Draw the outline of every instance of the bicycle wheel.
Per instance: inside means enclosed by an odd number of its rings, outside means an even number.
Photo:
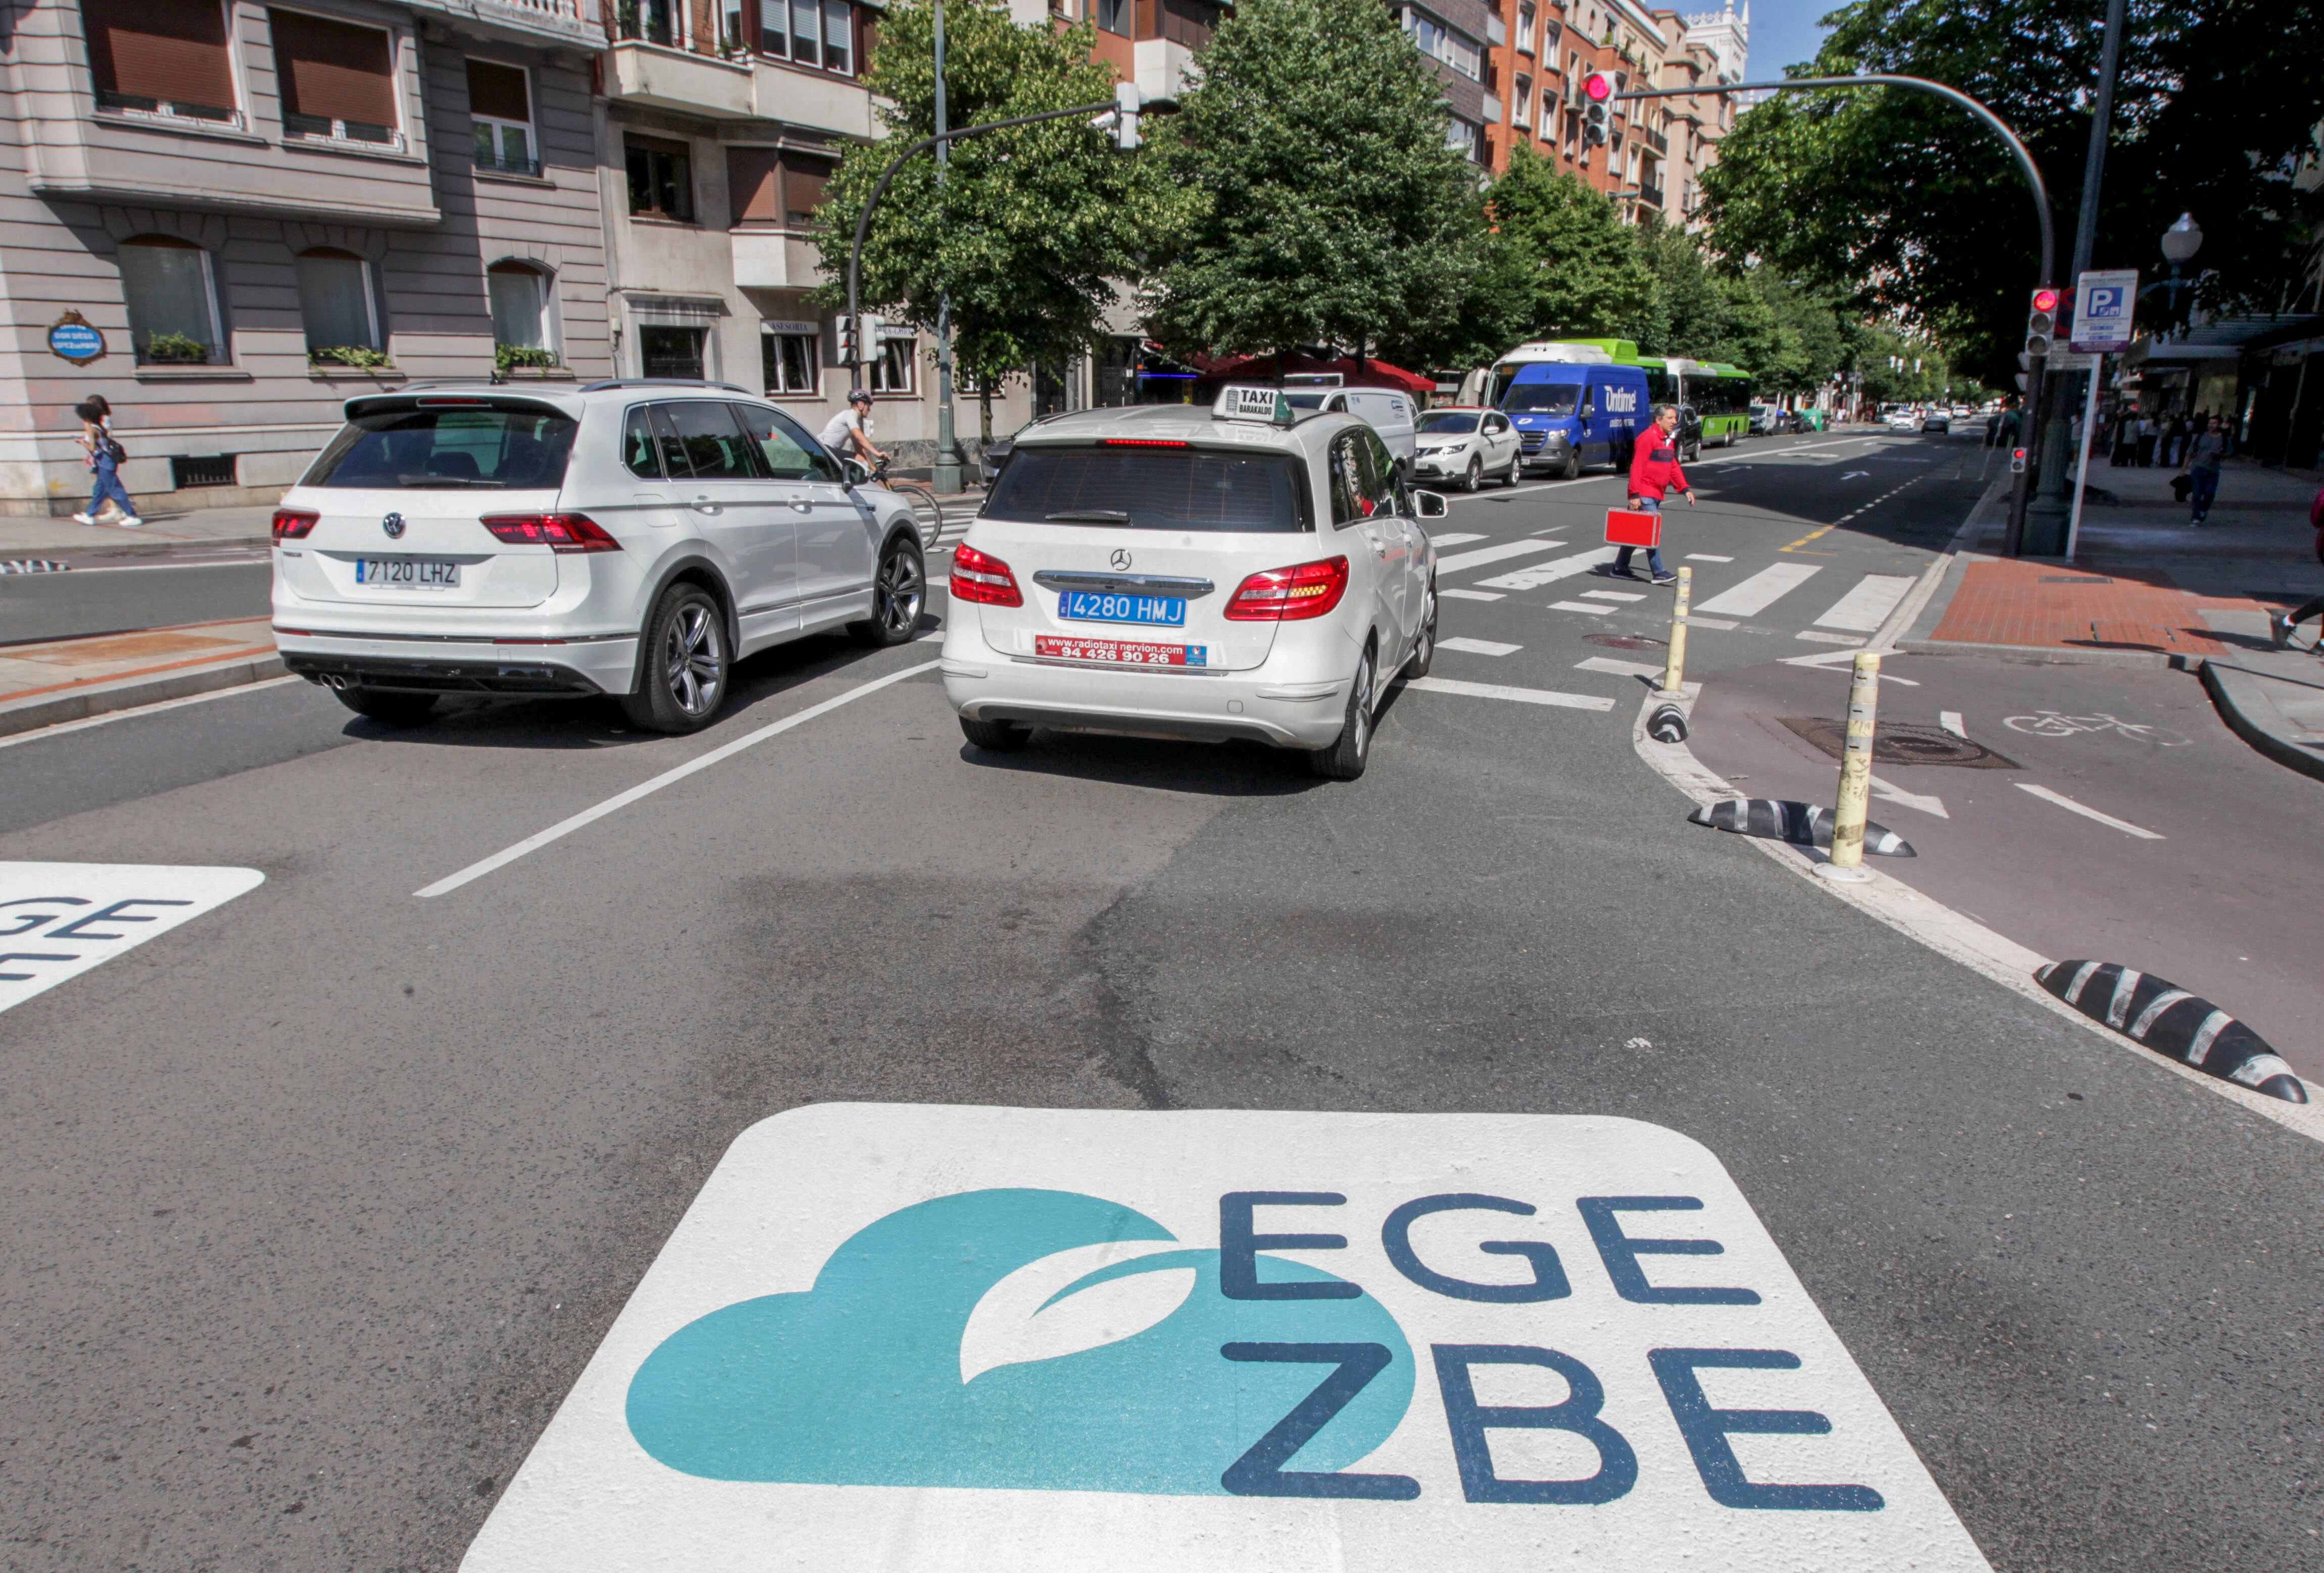
[[[933,551],[938,544],[945,522],[943,510],[932,490],[911,483],[892,482],[888,483],[890,491],[908,502],[914,513],[925,550]]]

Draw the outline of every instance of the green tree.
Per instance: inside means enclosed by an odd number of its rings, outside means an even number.
[[[2008,382],[2034,271],[2034,226],[2022,177],[1998,141],[1960,110],[1924,95],[1892,89],[1779,95],[1739,117],[1702,184],[1717,244],[1725,253],[1776,263],[1784,274],[1846,293],[1860,310],[1914,320],[1957,346],[1987,382]],[[2198,5],[2134,5],[2129,11],[2094,263],[2155,270],[2157,236],[2181,209],[2193,211],[2209,237],[2200,258],[2213,299],[2275,301],[2309,241],[2314,196],[2292,185],[2296,161],[2310,145],[2324,85],[2324,14],[2316,6],[2212,0]],[[2059,270],[2068,268],[2104,11],[2090,0],[1858,0],[1827,18],[1833,30],[1807,75],[1894,72],[1943,81],[1987,103],[2024,139],[2058,199]]]
[[[1471,337],[1461,319],[1477,278],[1491,262],[1472,167],[1446,140],[1448,119],[1434,74],[1379,0],[1245,0],[1221,25],[1202,57],[1181,113],[1157,131],[1179,184],[1194,203],[1146,294],[1154,327],[1169,342],[1235,353],[1264,353],[1319,343],[1430,363]]]
[[[1491,186],[1486,202],[1499,244],[1512,254],[1501,263],[1519,282],[1516,327],[1489,354],[1522,338],[1610,336],[1633,331],[1654,309],[1655,279],[1634,232],[1623,225],[1616,203],[1520,143],[1513,149],[1508,170]]]
[[[1113,281],[1131,275],[1179,203],[1152,157],[1115,152],[1110,136],[1075,116],[1044,124],[991,133],[954,143],[941,193],[932,152],[905,163],[875,213],[864,251],[862,288],[864,307],[932,326],[948,292],[959,373],[984,393],[984,437],[991,439],[990,392],[1005,379],[1087,348],[1115,301]],[[1112,98],[1111,69],[1090,60],[1091,29],[1013,24],[1004,0],[950,0],[945,11],[947,114],[954,128]],[[903,146],[934,133],[933,9],[930,0],[900,0],[885,12],[865,81],[881,104],[885,140],[853,148],[844,156],[816,219],[826,301],[844,302],[846,265],[857,218],[880,173]]]

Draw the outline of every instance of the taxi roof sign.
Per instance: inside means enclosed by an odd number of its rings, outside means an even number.
[[[1222,390],[1213,406],[1213,419],[1264,422],[1286,427],[1294,423],[1297,414],[1283,391],[1272,387],[1230,385]]]

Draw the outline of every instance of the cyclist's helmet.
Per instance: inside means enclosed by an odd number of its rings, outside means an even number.
[[[872,402],[872,395],[865,389],[859,387],[851,390],[847,396],[847,402],[852,404],[859,401],[868,403]]]

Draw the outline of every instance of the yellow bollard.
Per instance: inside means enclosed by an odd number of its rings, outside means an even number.
[[[1845,742],[1834,818],[1830,861],[1816,868],[1820,876],[1848,882],[1869,880],[1870,872],[1861,868],[1877,713],[1877,687],[1880,657],[1872,651],[1856,654],[1849,704]]]
[[[1686,632],[1691,594],[1692,568],[1681,566],[1677,570],[1677,582],[1665,669],[1661,692],[1674,700],[1681,696],[1685,658]]]

